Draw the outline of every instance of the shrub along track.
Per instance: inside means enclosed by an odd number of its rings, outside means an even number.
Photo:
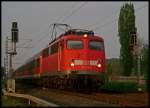
[[[26,89],[21,91],[19,90],[18,92],[30,94],[46,100],[49,101],[50,101],[63,106],[124,106],[143,107],[147,107],[148,105],[148,93],[113,93],[95,92],[90,92],[92,93],[86,92],[88,93],[81,91],[76,92],[75,90],[65,90],[53,89],[47,88],[43,89],[39,88],[29,88],[31,89]]]

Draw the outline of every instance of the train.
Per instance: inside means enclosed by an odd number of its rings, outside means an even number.
[[[95,88],[99,85],[105,83],[106,70],[106,66],[105,61],[106,63],[105,54],[104,39],[100,36],[96,36],[92,30],[76,29],[69,29],[49,43],[47,47],[43,49],[39,53],[35,55],[20,67],[14,71],[13,76],[16,80],[17,81],[19,81],[30,82],[30,83],[45,87],[60,88],[60,89],[69,88],[79,89],[80,88]]]

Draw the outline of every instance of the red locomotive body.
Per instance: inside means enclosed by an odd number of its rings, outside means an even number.
[[[34,78],[35,79],[37,78],[43,81],[42,77],[43,78],[49,78],[48,82],[57,77],[58,78],[71,78],[75,79],[76,78],[80,80],[81,78],[84,79],[84,75],[86,78],[87,76],[94,79],[91,80],[95,81],[99,81],[104,82],[105,70],[105,56],[104,41],[101,37],[97,36],[94,36],[94,33],[90,31],[86,32],[80,32],[83,30],[79,30],[73,29],[67,32],[55,40],[50,43],[47,48],[43,49],[40,53],[30,59],[31,60],[17,70],[15,72],[15,78],[18,79]]]

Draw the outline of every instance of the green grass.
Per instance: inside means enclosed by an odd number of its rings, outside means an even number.
[[[104,84],[104,85],[100,87],[101,90],[109,92],[113,92],[118,93],[116,92],[120,93],[133,92],[138,92],[139,86],[138,85],[137,83],[133,82],[126,81],[126,82],[112,81],[110,82],[108,82]],[[141,88],[142,88],[142,92],[143,91],[143,87],[139,87]]]
[[[24,106],[28,106],[27,101],[28,100],[24,100],[19,98],[8,96],[1,95],[2,102],[1,103],[2,107],[14,107],[19,106],[17,107],[22,106],[23,107]]]

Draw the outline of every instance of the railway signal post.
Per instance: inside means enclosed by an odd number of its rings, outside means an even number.
[[[17,22],[12,22],[12,26],[11,33],[12,33],[11,37],[12,35],[11,39],[8,39],[8,36],[6,39],[6,56],[7,58],[6,59],[8,63],[8,53],[9,55],[9,72],[7,74],[7,90],[13,92],[15,92],[15,81],[16,80],[12,79],[13,68],[12,67],[12,57],[17,54],[16,49],[16,44],[18,41],[18,31]],[[10,52],[10,49],[8,52],[8,40],[10,40],[10,42],[12,45],[11,44],[12,48]]]

